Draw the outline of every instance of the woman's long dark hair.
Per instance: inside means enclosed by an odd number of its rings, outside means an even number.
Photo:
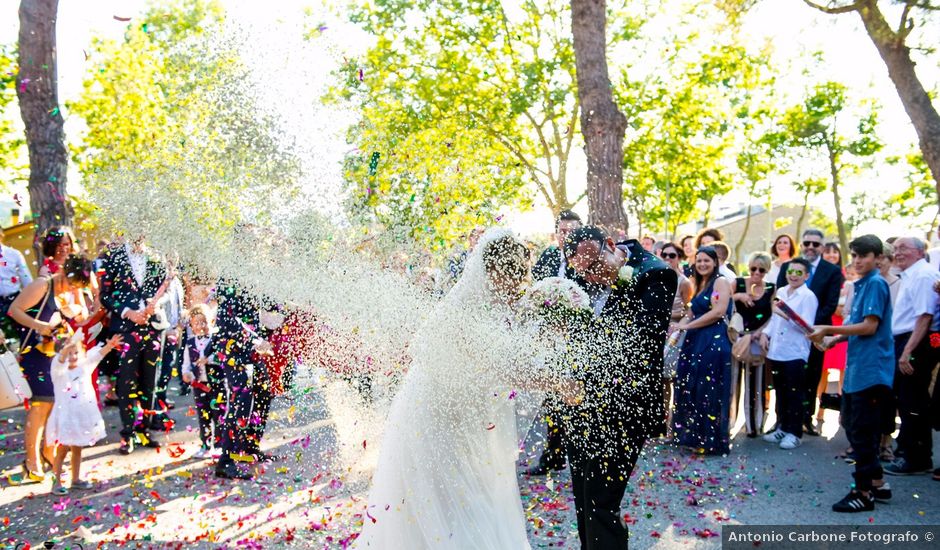
[[[694,295],[697,296],[715,280],[719,277],[719,262],[717,253],[713,247],[709,246],[703,246],[697,250],[696,255],[704,253],[714,261],[715,265],[711,274],[706,277],[700,274],[695,266],[695,258],[693,258],[693,269]]]

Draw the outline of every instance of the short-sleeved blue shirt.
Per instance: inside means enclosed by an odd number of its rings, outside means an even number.
[[[849,336],[848,341],[847,360],[843,391],[849,393],[858,392],[877,385],[892,386],[895,367],[894,340],[892,334],[892,306],[888,284],[881,276],[876,268],[854,283],[855,292],[848,324],[862,323],[865,317],[874,316],[880,320],[877,330],[874,334],[866,336]]]

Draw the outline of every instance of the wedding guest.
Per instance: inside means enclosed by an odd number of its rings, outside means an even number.
[[[26,414],[25,434],[26,457],[22,467],[22,476],[10,482],[28,483],[41,481],[43,477],[43,463],[46,469],[52,469],[54,450],[44,438],[45,425],[55,400],[55,393],[51,376],[51,362],[55,354],[54,341],[55,337],[68,331],[57,297],[69,295],[78,289],[87,288],[91,279],[90,262],[81,257],[71,256],[63,263],[63,268],[51,276],[38,278],[25,288],[10,306],[9,314],[24,330],[20,351],[21,357],[20,364],[32,394]]]
[[[688,310],[693,291],[692,282],[683,274],[680,263],[685,258],[683,249],[679,245],[668,242],[662,247],[661,258],[678,276],[678,285],[673,302],[669,328],[667,332],[667,342],[678,329],[679,322],[684,318]],[[672,395],[676,364],[666,365],[663,374],[663,391],[666,414],[666,423],[667,427],[671,425]]]
[[[762,252],[753,252],[748,259],[748,277],[737,277],[733,296],[735,310],[742,316],[744,332],[739,338],[749,335],[752,350],[756,347],[764,328],[772,317],[772,302],[775,286],[767,281],[766,276],[772,265],[771,256]],[[765,397],[768,390],[768,383],[763,355],[752,355],[745,363],[733,358],[733,375],[732,410],[736,409],[740,394],[743,385],[745,426],[748,437],[755,437],[763,431],[767,407]],[[743,384],[737,383],[743,376]]]
[[[882,241],[874,235],[864,235],[853,240],[849,246],[855,268],[860,278],[854,283],[855,294],[848,322],[840,327],[816,325],[810,339],[825,350],[841,340],[848,340],[847,365],[841,409],[841,422],[853,451],[855,463],[854,486],[846,496],[832,506],[833,512],[854,513],[874,510],[874,500],[886,501],[892,497],[890,488],[883,480],[884,472],[878,459],[878,452],[883,424],[884,406],[890,397],[894,376],[894,345],[891,325],[892,309],[888,287],[878,272],[878,263],[883,251]]]
[[[621,506],[629,478],[646,440],[659,429],[663,418],[661,384],[663,353],[673,297],[676,291],[677,280],[675,272],[653,255],[643,250],[636,240],[616,243],[597,227],[587,226],[573,231],[563,246],[566,256],[579,275],[598,289],[592,299],[596,325],[583,336],[593,351],[586,368],[576,374],[585,384],[586,396],[583,404],[570,414],[576,427],[566,434],[581,547],[587,550],[627,548],[629,534],[622,520]]]
[[[736,278],[736,273],[734,268],[728,261],[731,253],[730,248],[727,244],[722,241],[713,241],[710,245],[716,252],[719,258],[719,274],[723,277],[727,278],[732,285],[733,285]]]
[[[801,445],[805,412],[804,372],[811,345],[805,334],[794,320],[779,312],[771,318],[768,328],[761,332],[760,341],[773,375],[777,399],[778,425],[776,430],[763,436],[765,441],[776,443],[783,449],[793,449]],[[795,258],[788,263],[786,276],[789,285],[778,290],[775,299],[784,303],[797,315],[808,323],[815,318],[818,302],[814,294],[805,286],[810,270],[810,263],[804,258]]]
[[[161,411],[158,415],[157,424],[170,428],[173,423],[169,418],[167,411],[175,407],[175,403],[168,398],[167,391],[173,375],[182,361],[181,349],[186,335],[183,332],[185,291],[179,278],[177,268],[178,258],[172,257],[167,260],[166,265],[168,285],[158,303],[155,313],[158,320],[152,327],[156,329],[162,328],[163,340],[160,372],[155,392],[157,407]]]
[[[822,259],[823,234],[819,229],[810,228],[803,232],[800,250],[803,257],[811,263],[811,269],[807,285],[817,298],[818,307],[814,324],[821,325],[829,325],[838,305],[844,278],[841,269]],[[816,393],[822,373],[823,353],[817,347],[812,347],[807,365],[805,387],[807,402],[811,404],[807,409],[803,429],[804,433],[813,436],[820,435],[813,423],[816,406]],[[790,262],[782,264],[776,287],[781,288],[787,285],[786,276],[786,268]]]
[[[47,277],[58,272],[62,267],[66,259],[70,256],[79,252],[76,239],[70,227],[57,226],[49,229],[43,238],[41,247],[43,256],[43,261],[38,273],[39,277]]]
[[[727,321],[732,312],[731,283],[719,274],[720,259],[714,247],[704,246],[698,250],[695,259],[694,296],[691,302],[691,315],[681,321],[679,327],[687,332],[677,368],[673,431],[676,443],[704,454],[725,454],[730,451],[729,428],[731,372],[731,344],[729,339]]]
[[[890,401],[884,405],[884,423],[882,435],[881,448],[879,458],[884,462],[890,463],[895,460],[894,451],[893,434],[896,430],[897,408],[892,395]],[[895,268],[894,246],[886,242],[883,245],[885,254],[879,259],[878,266],[880,274],[888,284],[892,307],[895,306],[900,288],[900,277],[894,272]],[[850,312],[853,298],[855,285],[853,284],[847,296],[846,312]],[[935,321],[939,317],[935,314]]]
[[[683,251],[685,260],[682,265],[683,273],[687,278],[692,276],[694,266],[692,265],[695,249],[694,247],[695,235],[684,235],[679,242]]]
[[[62,469],[66,457],[70,455],[71,489],[92,489],[92,483],[81,478],[82,449],[93,445],[105,436],[105,424],[98,406],[97,388],[92,379],[92,373],[103,356],[123,343],[120,335],[112,336],[106,344],[97,346],[86,353],[83,341],[83,333],[80,328],[71,339],[57,342],[58,351],[51,365],[51,375],[56,396],[55,404],[46,425],[46,438],[56,446],[52,494],[61,496],[69,493],[62,481]]]
[[[653,252],[653,248],[656,241],[652,236],[648,235],[644,235],[640,240],[641,246],[648,252]]]
[[[703,246],[709,245],[716,241],[724,241],[724,234],[720,229],[714,228],[704,228],[698,232],[694,238],[693,243],[693,250],[697,251]]]
[[[796,246],[794,238],[786,232],[776,237],[771,247],[770,251],[771,255],[774,259],[771,268],[766,277],[768,282],[776,285],[780,271],[782,265],[791,259],[796,256]]]
[[[837,242],[826,242],[823,247],[823,259],[837,266],[840,270],[844,270],[843,260],[841,250]]]
[[[894,242],[895,264],[902,270],[900,287],[892,318],[892,328],[897,366],[894,376],[894,394],[901,421],[895,453],[899,458],[884,468],[885,473],[892,475],[906,475],[926,473],[933,469],[932,458],[932,429],[930,419],[930,397],[929,390],[933,371],[937,363],[937,351],[931,344],[933,317],[937,307],[937,297],[933,287],[940,278],[940,272],[925,260],[926,247],[923,241],[914,237],[901,237]]]
[[[210,455],[214,448],[218,448],[222,434],[224,410],[221,404],[215,401],[219,395],[225,395],[225,386],[222,372],[212,348],[212,330],[211,314],[206,304],[198,304],[189,309],[189,323],[193,335],[186,340],[182,351],[183,357],[182,372],[183,380],[192,386],[200,435],[201,447],[192,457],[199,459]]]
[[[31,283],[33,279],[22,253],[17,250],[2,243],[5,236],[1,227],[0,230],[0,330],[6,338],[17,338],[15,324],[7,314],[10,306],[19,293]]]
[[[251,465],[265,459],[252,454],[254,431],[245,428],[250,423],[255,404],[255,382],[263,378],[255,354],[270,351],[270,346],[262,337],[259,316],[259,300],[234,281],[219,280],[216,295],[218,301],[217,330],[213,337],[213,346],[217,351],[229,391],[227,408],[222,432],[221,455],[215,469],[215,475],[222,478],[247,480],[255,477]]]
[[[570,233],[581,227],[582,223],[580,216],[571,210],[563,210],[558,214],[555,224],[555,243],[542,252],[532,269],[533,280],[538,281],[551,277],[561,277],[573,280],[583,288],[585,284],[569,264],[564,254],[564,243]],[[545,447],[536,465],[527,470],[527,475],[534,476],[544,475],[553,470],[558,471],[565,469],[566,463],[563,445],[563,432],[557,417],[552,417],[559,404],[557,398],[550,394],[543,405],[544,417],[548,426]]]
[[[101,303],[110,315],[110,331],[123,337],[124,347],[118,366],[117,390],[122,428],[119,452],[127,456],[135,450],[135,441],[146,447],[159,448],[160,444],[150,432],[155,413],[155,388],[162,349],[162,331],[152,326],[157,305],[155,301],[166,278],[165,264],[145,248],[142,236],[108,251],[104,259],[102,282]],[[139,404],[144,416],[139,422],[134,407]]]
[[[844,377],[844,371],[846,363],[847,342],[840,342],[824,353],[823,368],[817,391],[816,399],[820,404],[816,414],[816,419],[819,424],[824,421],[824,410],[821,405],[822,395],[827,392],[829,381],[829,372],[833,370],[838,372],[839,379],[837,393],[841,394]],[[843,268],[844,277],[846,277],[840,292],[839,304],[831,319],[831,325],[836,326],[842,326],[845,312],[849,310],[853,286],[853,282],[857,277],[853,265],[848,265]],[[824,256],[825,260],[838,266],[842,266],[842,258],[841,251],[836,243],[828,243],[825,248]]]

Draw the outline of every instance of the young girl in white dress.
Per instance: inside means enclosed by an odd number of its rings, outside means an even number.
[[[46,439],[55,445],[53,494],[64,495],[69,491],[62,483],[62,469],[67,454],[71,453],[71,487],[77,489],[90,489],[93,484],[80,478],[82,448],[93,445],[105,436],[105,426],[98,404],[97,393],[92,380],[92,373],[106,354],[123,343],[120,335],[112,336],[106,344],[97,346],[86,353],[83,344],[83,334],[80,328],[58,351],[51,364],[51,378],[54,386],[55,404],[46,425]]]

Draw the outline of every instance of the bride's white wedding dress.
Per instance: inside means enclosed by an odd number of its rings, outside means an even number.
[[[495,301],[490,293],[481,255],[488,242],[511,233],[494,229],[486,233],[468,259],[463,276],[430,316],[428,323],[419,331],[412,346],[412,364],[390,409],[361,533],[354,547],[361,549],[477,549],[512,550],[529,548],[515,468],[518,444],[511,378],[521,359],[519,337],[508,324],[509,310]]]

